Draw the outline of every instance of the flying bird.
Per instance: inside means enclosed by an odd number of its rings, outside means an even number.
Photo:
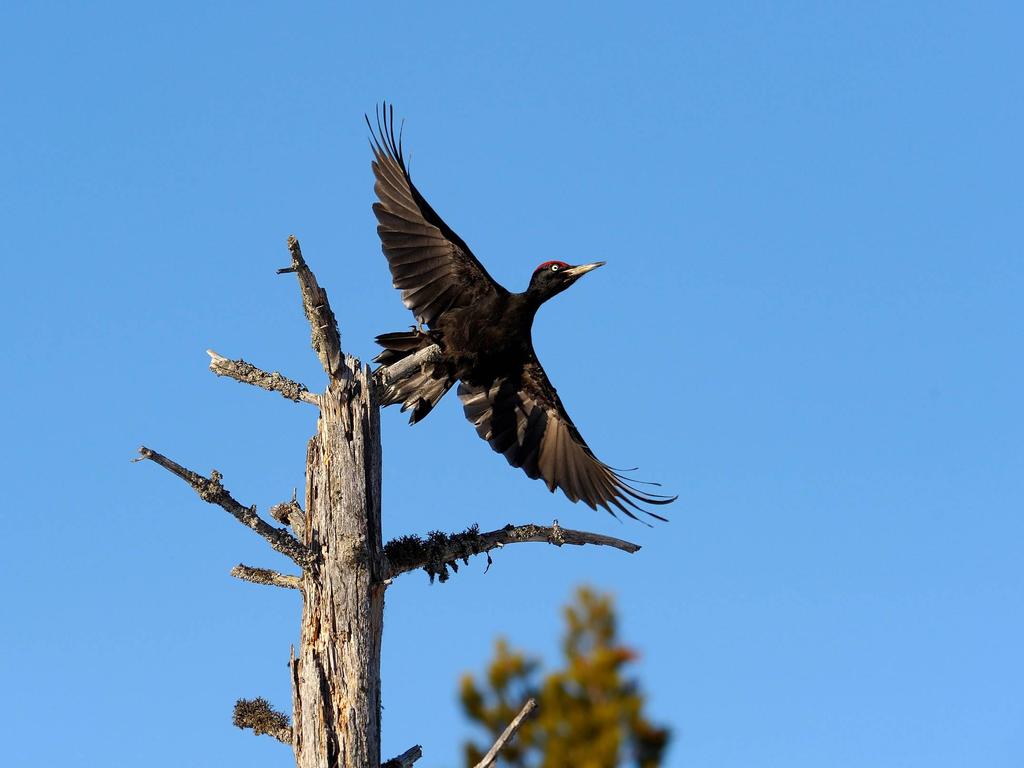
[[[640,491],[626,476],[597,459],[574,424],[536,356],[530,333],[539,306],[605,263],[600,261],[576,266],[557,260],[545,261],[534,269],[527,291],[512,294],[491,277],[466,243],[442,220],[412,182],[402,149],[401,132],[396,140],[393,106],[377,113],[376,131],[367,116],[374,159],[377,229],[395,286],[418,323],[411,331],[383,334],[376,340],[385,350],[374,359],[387,367],[436,343],[441,353],[414,368],[414,372],[388,385],[381,402],[385,405],[402,403],[402,410],[412,410],[410,423],[421,421],[456,382],[465,414],[481,436],[514,467],[522,468],[530,478],[542,478],[551,492],[558,488],[571,500],[615,513],[612,507],[637,520],[636,510],[660,520],[667,519],[640,505],[665,505],[676,498]]]

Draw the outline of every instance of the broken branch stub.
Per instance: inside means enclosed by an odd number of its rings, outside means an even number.
[[[304,311],[311,328],[311,344],[328,376],[333,380],[345,377],[347,368],[343,365],[343,354],[341,349],[340,334],[335,316],[330,306],[326,291],[320,287],[315,276],[304,260],[298,239],[292,234],[288,239],[288,246],[292,259],[291,267],[278,272],[290,271],[296,273],[302,298]]]

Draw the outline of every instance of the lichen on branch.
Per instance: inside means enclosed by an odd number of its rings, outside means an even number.
[[[481,534],[476,524],[459,533],[448,534],[438,531],[429,532],[426,539],[416,535],[403,536],[386,543],[384,550],[390,566],[389,573],[390,578],[423,567],[432,582],[436,576],[442,584],[449,578],[448,569],[458,572],[458,562],[468,563],[469,557],[479,554],[486,554],[491,565],[490,550],[515,543],[548,543],[556,546],[569,545],[581,546],[587,544],[613,547],[629,553],[639,551],[639,545],[616,538],[588,532],[562,528],[556,520],[549,526],[530,524],[516,526],[511,524],[497,530]]]
[[[240,729],[252,729],[255,735],[267,734],[284,743],[290,744],[292,740],[292,730],[289,717],[283,713],[274,710],[266,699],[259,697],[253,699],[238,699],[234,707],[232,723]]]

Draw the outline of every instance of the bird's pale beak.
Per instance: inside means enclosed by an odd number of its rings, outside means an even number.
[[[577,278],[603,265],[607,262],[601,261],[573,267],[563,270],[563,275],[565,275],[573,278]]]

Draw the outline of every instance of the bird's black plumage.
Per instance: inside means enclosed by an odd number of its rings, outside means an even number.
[[[663,505],[675,499],[636,489],[623,475],[597,459],[576,428],[535,355],[531,337],[532,322],[540,305],[604,262],[573,267],[561,261],[544,262],[534,272],[526,292],[510,293],[491,277],[463,240],[440,218],[411,181],[399,138],[395,136],[393,109],[385,106],[382,116],[378,110],[376,130],[367,118],[371,133],[378,202],[373,205],[383,250],[402,300],[425,330],[385,334],[376,339],[385,349],[376,359],[388,366],[434,343],[442,349],[441,359],[420,365],[419,370],[390,386],[384,404],[400,403],[412,412],[413,424],[424,417],[456,381],[465,414],[492,448],[532,478],[542,478],[552,492],[559,487],[570,500],[612,511],[612,506],[633,518],[635,509],[662,520],[666,519],[639,505]]]

